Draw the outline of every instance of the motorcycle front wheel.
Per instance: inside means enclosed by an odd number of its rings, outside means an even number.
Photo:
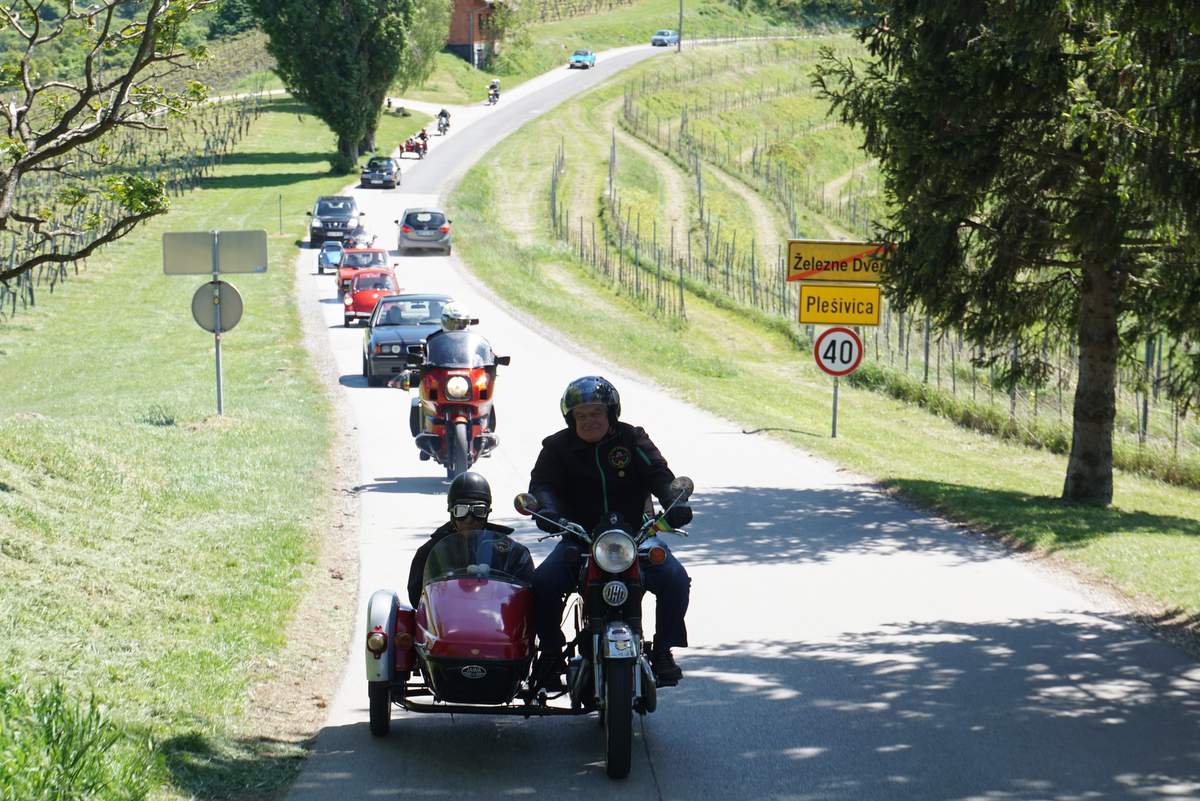
[[[633,701],[633,672],[637,664],[609,663],[605,670],[605,701],[603,717],[606,753],[606,771],[608,776],[615,779],[626,778],[630,772],[632,743]]]
[[[447,469],[447,478],[452,479],[468,470],[470,465],[470,453],[467,423],[459,423],[454,426],[453,436],[449,444],[450,451]]]

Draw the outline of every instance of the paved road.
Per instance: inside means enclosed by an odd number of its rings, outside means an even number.
[[[1129,625],[1114,604],[1076,584],[885,497],[868,483],[787,445],[740,433],[738,426],[686,405],[640,378],[623,374],[504,312],[454,258],[415,257],[398,260],[405,289],[450,291],[484,321],[478,329],[513,360],[498,380],[499,450],[478,466],[493,484],[500,522],[516,525],[539,558],[549,550],[504,501],[523,489],[541,439],[560,426],[556,399],[570,378],[599,371],[614,379],[622,392],[626,419],[645,425],[677,471],[696,478],[696,520],[677,552],[693,576],[694,594],[688,619],[693,648],[677,652],[687,676],[680,687],[661,692],[659,711],[638,725],[632,776],[618,783],[604,776],[599,726],[590,718],[532,720],[396,714],[389,739],[369,736],[361,650],[353,647],[338,695],[307,766],[287,797],[293,801],[406,798],[496,799],[517,797],[663,799],[998,799],[1200,798],[1200,669],[1184,655]],[[323,308],[329,347],[341,370],[341,395],[353,411],[361,463],[361,599],[378,587],[403,587],[412,551],[445,519],[443,470],[419,459],[407,431],[408,396],[399,390],[368,389],[360,375],[361,331],[344,329],[330,278],[315,276],[313,250],[298,258],[300,302]],[[496,140],[556,103],[652,53],[646,47],[604,54],[593,73],[557,72],[505,94],[498,108],[457,108],[451,137],[438,139],[424,162],[409,162],[399,191],[357,192],[373,229],[392,242],[392,220],[405,205],[435,199]]]

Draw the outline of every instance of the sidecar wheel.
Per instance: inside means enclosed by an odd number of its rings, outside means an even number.
[[[377,737],[383,737],[388,735],[390,728],[391,706],[391,697],[390,688],[386,682],[368,682],[368,687],[370,722],[370,733]]]
[[[633,707],[633,679],[632,670],[636,668],[636,664],[610,664],[605,673],[606,692],[605,696],[604,724],[606,751],[606,771],[608,776],[615,779],[626,778],[629,774],[631,763]]]

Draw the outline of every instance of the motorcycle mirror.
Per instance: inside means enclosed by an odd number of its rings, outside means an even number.
[[[675,478],[670,485],[669,491],[676,502],[686,501],[690,497],[694,490],[694,482],[689,477],[681,476]]]
[[[540,503],[534,495],[527,493],[521,493],[516,496],[514,500],[514,506],[517,512],[523,515],[531,515],[540,509]]]
[[[510,364],[511,358],[510,356],[498,356],[494,358],[497,365],[506,366]]]

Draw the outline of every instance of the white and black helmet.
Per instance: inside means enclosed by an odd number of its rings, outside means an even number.
[[[450,331],[465,330],[471,323],[472,319],[469,313],[456,304],[452,303],[444,306],[441,317],[441,325],[443,330]]]

